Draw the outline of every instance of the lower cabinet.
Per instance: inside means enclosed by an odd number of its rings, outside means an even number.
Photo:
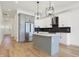
[[[53,55],[58,53],[59,51],[59,44],[60,36],[55,34],[54,36],[47,36],[37,35],[33,35],[33,39],[34,47],[48,53],[50,56],[54,56]]]

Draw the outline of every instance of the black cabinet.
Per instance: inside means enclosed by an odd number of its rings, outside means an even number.
[[[59,32],[70,33],[70,27],[58,27],[56,28],[35,28],[36,33],[37,32],[41,32],[39,31],[44,32],[48,32],[52,33],[55,32]]]
[[[56,18],[52,18],[52,28],[54,28],[58,27],[59,21],[59,17],[54,17]]]

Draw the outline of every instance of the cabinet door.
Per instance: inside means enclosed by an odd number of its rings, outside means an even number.
[[[67,33],[61,33],[60,36],[60,43],[63,44],[67,44]]]

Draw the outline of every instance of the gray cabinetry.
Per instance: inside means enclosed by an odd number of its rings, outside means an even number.
[[[48,53],[48,54],[52,56],[53,55],[59,52],[59,41],[60,37],[56,35],[57,36],[48,36],[36,35],[34,33],[33,37],[34,47]]]

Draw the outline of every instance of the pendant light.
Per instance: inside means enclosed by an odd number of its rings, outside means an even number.
[[[51,4],[51,1],[49,1],[49,6],[50,7],[46,8],[46,16],[49,16],[54,14],[54,8]]]
[[[36,15],[36,19],[40,19],[40,15],[39,8],[39,1],[37,1],[37,8]]]
[[[54,8],[51,3],[51,1],[49,1],[49,6],[50,7],[46,8],[46,16],[51,16],[51,18],[53,22],[53,24],[56,24],[55,13]]]

